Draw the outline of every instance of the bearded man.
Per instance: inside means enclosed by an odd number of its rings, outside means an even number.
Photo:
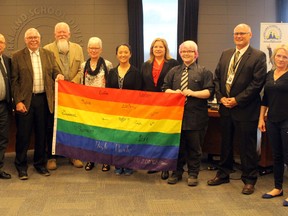
[[[44,46],[44,48],[53,52],[55,56],[56,62],[61,72],[64,76],[65,80],[70,81],[76,83],[80,83],[81,73],[81,63],[84,62],[84,57],[82,47],[78,44],[69,41],[71,36],[70,29],[69,25],[64,22],[60,22],[55,25],[54,36],[55,34],[55,41],[51,43]],[[54,115],[52,114],[49,118],[49,128],[47,140],[48,150],[48,157],[47,168],[50,170],[54,170],[57,168],[56,159],[52,154],[52,147],[53,127]],[[82,168],[83,164],[80,160],[76,159],[70,159],[70,161],[74,166],[78,168]]]

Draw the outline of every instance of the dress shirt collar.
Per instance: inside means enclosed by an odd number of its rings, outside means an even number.
[[[33,51],[28,48],[28,49],[30,53],[31,56],[34,52],[37,56],[39,56],[39,49],[38,49],[35,51]]]
[[[240,53],[239,57],[241,57],[247,50],[250,45],[249,43],[248,45],[241,49],[240,50],[236,48],[235,52],[235,54],[238,50]]]

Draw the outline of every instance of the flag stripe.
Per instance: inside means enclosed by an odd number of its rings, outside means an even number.
[[[85,125],[89,125],[98,127],[102,127],[111,129],[116,128],[124,131],[139,132],[146,132],[150,131],[150,132],[173,133],[177,133],[181,127],[182,122],[175,120],[164,120],[166,119],[158,120],[154,120],[138,118],[127,117],[125,116],[109,115],[98,113],[91,112],[80,110],[68,108],[66,107],[58,106],[58,118],[61,119],[72,122],[80,123],[85,122]]]
[[[57,130],[59,132],[64,132],[68,134],[74,134],[82,137],[84,142],[86,137],[97,140],[101,140],[109,142],[117,142],[125,144],[129,144],[129,143],[141,145],[142,144],[149,144],[159,146],[179,146],[180,134],[176,133],[177,134],[168,134],[156,132],[145,132],[147,133],[139,132],[135,132],[104,128],[100,127],[90,126],[84,124],[76,123],[72,123],[64,120],[58,119]]]
[[[142,157],[126,156],[122,156],[118,155],[111,157],[111,155],[92,151],[78,148],[61,144],[62,143],[57,143],[56,150],[58,154],[70,158],[77,158],[84,161],[92,161],[98,163],[114,165],[121,167],[129,168],[137,170],[143,169],[148,170],[163,171],[167,171],[176,170],[177,159],[168,159],[162,158],[158,159]]]
[[[183,107],[185,102],[185,97],[181,94],[168,93],[156,92],[151,92],[131,90],[119,89],[105,88],[101,88],[86,86],[64,81],[58,81],[58,90],[60,94],[60,92],[69,94],[86,98],[91,98],[97,100],[110,101],[114,102],[131,103],[132,101],[136,104],[141,104],[157,106],[178,106]],[[118,94],[122,91],[123,93]],[[121,95],[121,97],[118,96]]]
[[[156,158],[177,159],[178,156],[177,151],[178,147],[172,146],[165,146],[145,145],[125,144],[98,140],[87,138],[83,139],[82,136],[73,135],[61,132],[57,132],[57,143],[60,143],[82,149],[88,150],[105,154],[125,156],[129,156],[131,155],[145,157]],[[69,140],[69,142],[66,141]]]
[[[83,110],[98,113],[109,114],[121,116],[127,116],[140,118],[151,119],[157,119],[155,120],[161,119],[182,120],[181,112],[183,114],[183,107],[175,106],[165,107],[165,112],[163,112],[163,106],[153,106],[153,110],[150,109],[151,105],[132,104],[130,103],[114,102],[99,100],[89,98],[85,98],[64,93],[58,93],[59,102],[60,101],[58,105],[60,106]]]

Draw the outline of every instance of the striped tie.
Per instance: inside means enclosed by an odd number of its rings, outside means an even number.
[[[188,67],[185,67],[185,69],[183,71],[181,79],[181,85],[180,83],[181,89],[181,91],[188,89]]]
[[[188,67],[184,67],[186,68],[184,69],[182,74],[180,88],[181,86],[181,91],[183,91],[187,89],[188,89]],[[185,105],[187,102],[187,96],[185,99]]]

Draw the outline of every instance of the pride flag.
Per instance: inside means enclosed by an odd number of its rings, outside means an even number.
[[[120,89],[100,88],[86,86],[64,81],[57,81],[56,86],[55,120],[53,153],[71,158],[76,158],[85,161],[93,161],[97,163],[103,163],[125,168],[155,170],[175,170],[178,156],[181,129],[185,98],[182,94],[157,93],[142,91],[136,91]]]

